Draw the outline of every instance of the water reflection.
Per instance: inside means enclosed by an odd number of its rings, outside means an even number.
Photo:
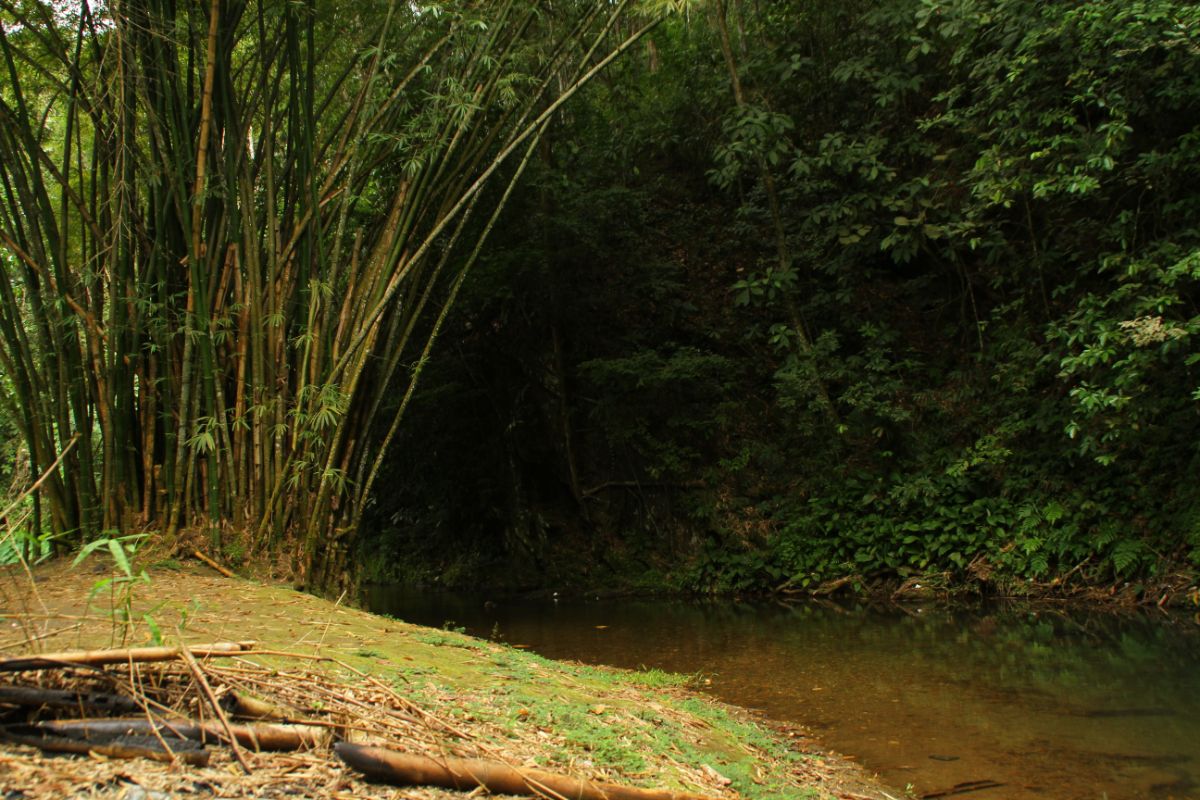
[[[815,727],[829,746],[854,756],[897,788],[912,783],[918,794],[968,781],[991,780],[1005,785],[972,795],[981,798],[1125,799],[1144,798],[1200,798],[1200,632],[1190,620],[985,606],[967,611],[927,607],[898,611],[810,604],[790,606],[723,603],[496,601],[406,592],[377,586],[364,598],[370,608],[434,627],[452,621],[483,637],[498,632],[508,643],[526,645],[546,656],[633,668],[648,667],[706,674],[711,691],[725,700]]]

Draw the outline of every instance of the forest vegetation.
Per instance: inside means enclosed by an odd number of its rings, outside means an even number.
[[[104,5],[0,0],[0,478],[20,489],[54,466],[19,516],[26,543],[74,547],[112,532],[150,531],[169,544],[190,535],[227,563],[287,564],[314,589],[363,580],[748,592],[913,581],[1012,593],[1082,586],[1186,587],[1200,565],[1200,307],[1200,7],[1180,0],[760,0],[366,3],[135,0]]]

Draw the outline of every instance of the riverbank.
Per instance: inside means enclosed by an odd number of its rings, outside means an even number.
[[[220,577],[205,568],[171,563],[146,568],[147,581],[112,581],[108,568],[58,563],[36,569],[32,580],[15,570],[0,577],[3,655],[147,643],[156,628],[167,642],[256,641],[256,650],[273,653],[245,659],[297,680],[322,680],[380,704],[392,696],[444,723],[438,745],[458,755],[486,755],[515,764],[633,786],[687,790],[719,798],[886,798],[890,795],[854,764],[827,753],[800,728],[769,729],[751,714],[691,691],[686,677],[657,671],[634,672],[555,662],[507,645],[373,615],[278,586]],[[0,783],[16,797],[108,796],[133,798],[132,787],[175,794],[183,786],[217,797],[275,796],[284,790],[306,796],[449,798],[464,795],[432,789],[397,790],[366,783],[325,754],[284,755],[249,754],[253,775],[237,774],[228,755],[219,755],[204,769],[135,761],[47,758],[26,747],[0,743]]]
[[[486,558],[469,549],[464,552],[426,546],[399,551],[386,559],[390,569],[367,568],[360,577],[367,585],[403,585],[432,591],[483,592],[490,598],[606,598],[654,597],[678,599],[720,598],[776,600],[845,599],[883,604],[931,602],[945,603],[991,601],[1044,602],[1120,608],[1153,607],[1200,611],[1200,573],[1195,562],[1178,553],[1158,559],[1151,568],[1119,575],[1104,567],[1098,555],[1033,576],[999,568],[994,557],[978,554],[954,570],[940,570],[932,566],[917,573],[885,569],[856,572],[833,571],[833,576],[781,579],[779,570],[769,569],[767,553],[731,551],[719,557],[683,551],[669,555],[639,550],[637,557],[616,555],[598,564],[581,541],[562,545],[542,555],[534,570],[525,556]],[[715,579],[728,570],[720,559],[742,559],[750,565],[735,580]]]

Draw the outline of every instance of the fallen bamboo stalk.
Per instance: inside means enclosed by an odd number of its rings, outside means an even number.
[[[38,723],[38,728],[74,738],[108,738],[130,735],[173,735],[180,738],[204,742],[212,741],[225,742],[228,734],[218,721],[202,722],[190,720],[168,720],[152,722],[144,718],[130,718],[122,719],[104,718],[100,719],[50,720]],[[281,752],[319,748],[329,743],[332,732],[322,727],[299,724],[290,725],[266,723],[242,724],[230,723],[230,732],[240,744],[256,750]]]
[[[172,646],[151,647],[81,651],[69,651],[31,656],[0,659],[0,672],[30,671],[62,668],[72,666],[100,666],[131,663],[151,663],[181,659],[181,648]],[[192,654],[201,658],[238,656],[252,650],[257,643],[253,641],[224,642],[193,646],[188,648]]]
[[[227,568],[217,562],[197,549],[193,549],[192,554],[193,556],[224,576],[230,578],[237,578],[236,574]]]
[[[335,752],[346,764],[371,778],[396,785],[431,786],[460,790],[473,790],[481,787],[495,794],[507,794],[530,797],[561,797],[573,800],[715,800],[713,798],[686,792],[637,788],[615,784],[594,782],[554,773],[515,767],[497,761],[448,757],[437,759],[375,747],[341,742],[335,745]]]
[[[140,706],[133,700],[121,695],[93,692],[81,692],[65,690],[55,690],[16,686],[0,686],[0,704],[41,707],[66,708],[113,711],[123,713],[134,713],[140,710]]]
[[[61,737],[48,738],[34,735],[27,735],[0,728],[0,738],[14,743],[35,747],[45,752],[66,753],[85,755],[94,754],[123,759],[146,758],[158,761],[170,762],[177,759],[191,766],[208,766],[210,755],[209,751],[202,749],[179,751],[168,751],[152,747],[126,744],[101,744]]]

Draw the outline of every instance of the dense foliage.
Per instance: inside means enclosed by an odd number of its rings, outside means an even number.
[[[447,580],[626,582],[724,590],[806,587],[843,576],[973,582],[1002,588],[1157,581],[1200,564],[1200,498],[1197,493],[1200,236],[1200,8],[1173,0],[1042,3],[1031,0],[709,3],[666,26],[559,120],[456,315],[397,459],[386,466],[390,490],[371,510],[376,574],[421,578],[412,557]]]

